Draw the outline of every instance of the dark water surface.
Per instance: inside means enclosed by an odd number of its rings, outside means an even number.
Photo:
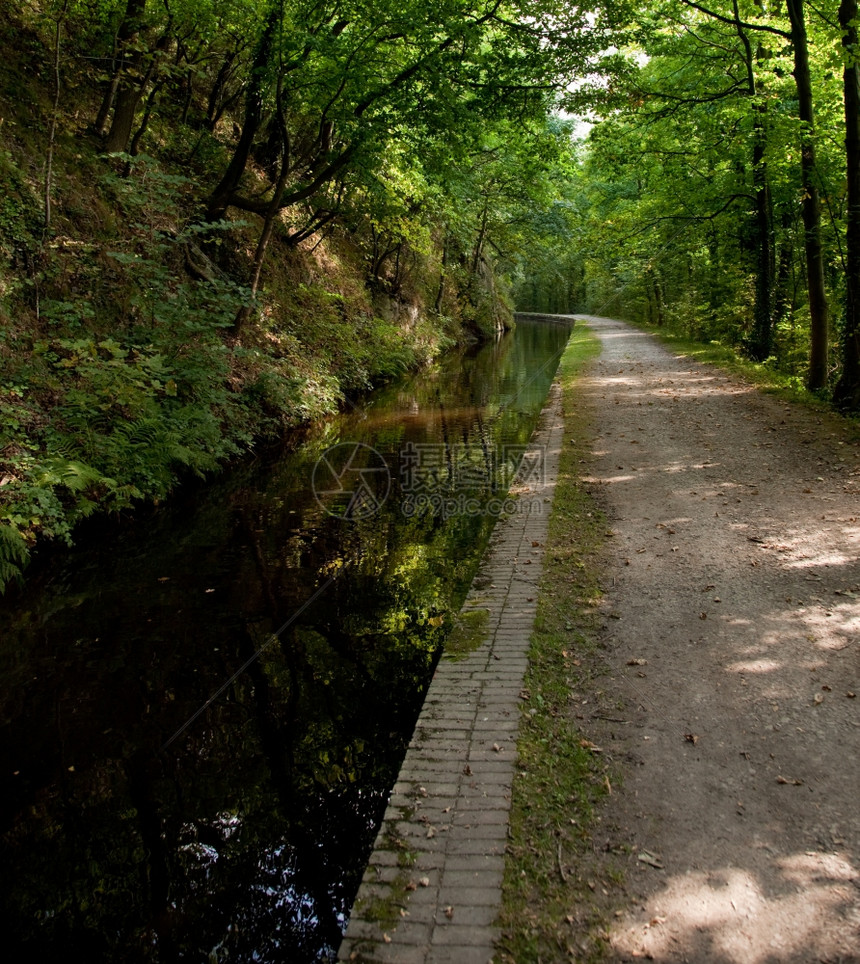
[[[483,553],[509,480],[526,447],[570,331],[562,326],[521,323],[514,334],[476,351],[453,354],[433,368],[372,394],[357,410],[316,428],[300,450],[238,467],[202,491],[56,558],[17,599],[0,603],[0,920],[5,960],[312,962],[333,957],[441,646]]]

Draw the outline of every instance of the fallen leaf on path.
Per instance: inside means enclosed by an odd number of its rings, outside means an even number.
[[[692,733],[686,733],[684,736],[684,740],[694,745],[698,743],[699,739],[699,735]]]
[[[777,776],[777,783],[784,785],[803,786],[803,780],[793,779],[789,779],[782,776]]]
[[[856,698],[856,693],[851,691],[850,691],[846,693],[846,697],[852,699]]]

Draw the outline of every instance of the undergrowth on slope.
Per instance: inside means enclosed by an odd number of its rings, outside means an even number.
[[[8,152],[0,158],[0,237],[0,289],[4,296],[0,311],[0,592],[19,579],[38,540],[58,540],[70,545],[76,523],[97,511],[118,512],[141,500],[161,502],[184,478],[211,473],[261,440],[336,411],[346,395],[430,361],[454,340],[437,321],[419,320],[409,329],[376,315],[365,291],[349,289],[354,265],[340,266],[329,256],[327,284],[285,282],[281,303],[270,301],[261,312],[260,334],[241,340],[230,336],[238,310],[249,303],[249,291],[221,270],[207,254],[225,231],[241,228],[236,222],[200,223],[188,220],[191,183],[148,156],[104,158],[97,190],[111,216],[104,219],[99,236],[84,242],[56,234],[43,244],[34,214],[40,203],[27,173]]]

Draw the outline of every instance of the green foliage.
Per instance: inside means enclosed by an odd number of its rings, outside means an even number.
[[[16,528],[11,524],[0,522],[0,594],[4,591],[9,583],[15,580],[19,580],[23,569],[29,560],[29,551],[23,538]]]
[[[250,0],[128,4],[122,0],[52,0],[9,12],[0,22],[9,61],[0,68],[0,288],[4,326],[0,331],[0,519],[31,546],[39,536],[69,541],[75,522],[98,509],[116,512],[142,499],[161,501],[184,476],[207,474],[263,437],[332,412],[351,393],[428,362],[464,332],[489,336],[510,320],[510,278],[541,226],[542,210],[555,204],[570,134],[562,121],[546,120],[556,97],[602,56],[609,26],[599,3],[575,9],[542,2],[427,4],[350,0],[333,12],[307,0]],[[130,124],[125,152],[100,156],[104,142],[116,147],[122,113]],[[235,177],[220,207],[212,196],[232,158]],[[51,200],[51,231],[44,229],[46,201]]]
[[[755,355],[761,346],[759,324],[766,324],[773,338],[767,346],[768,361],[790,377],[805,378],[809,367],[811,315],[809,310],[801,204],[803,197],[800,160],[805,127],[799,121],[792,46],[784,4],[755,2],[696,4],[667,0],[658,4],[630,4],[604,95],[589,92],[599,112],[558,197],[564,205],[517,271],[517,304],[539,310],[573,309],[645,320],[689,337],[741,346]],[[806,5],[816,117],[816,177],[826,215],[820,234],[825,260],[825,282],[830,305],[840,304],[844,290],[844,129],[838,35],[817,9]]]

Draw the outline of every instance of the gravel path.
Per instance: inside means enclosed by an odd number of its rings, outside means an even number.
[[[624,779],[608,800],[596,842],[597,862],[626,868],[625,902],[609,932],[610,959],[707,962],[859,962],[860,958],[860,685],[860,476],[858,448],[844,437],[843,422],[787,405],[709,368],[670,355],[653,338],[610,319],[587,318],[604,347],[583,388],[596,432],[592,462],[582,469],[609,518],[611,565],[607,603],[607,675],[598,682],[602,692],[583,696],[582,715],[589,738],[605,747]]]

